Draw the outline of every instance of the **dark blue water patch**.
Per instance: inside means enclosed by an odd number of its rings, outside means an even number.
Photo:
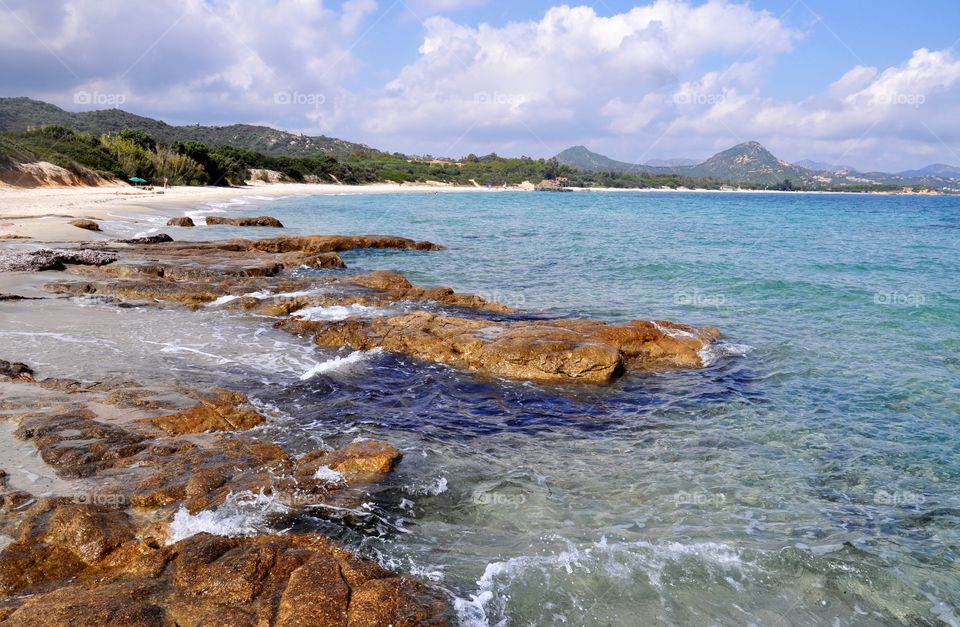
[[[366,426],[388,435],[392,431],[416,432],[424,437],[457,441],[508,432],[533,436],[545,430],[567,430],[580,436],[641,429],[658,421],[657,411],[685,412],[695,418],[708,405],[740,401],[757,402],[762,398],[751,371],[733,360],[699,371],[651,374],[633,373],[608,386],[576,385],[540,385],[495,379],[385,353],[366,362],[362,373],[318,375],[307,381],[281,386],[271,385],[250,391],[258,398],[282,408],[296,406],[297,424],[304,429],[336,434],[357,426]]]

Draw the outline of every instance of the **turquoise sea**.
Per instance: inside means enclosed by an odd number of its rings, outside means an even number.
[[[394,476],[353,513],[320,512],[297,521],[294,529],[320,529],[394,568],[430,579],[451,592],[464,625],[960,625],[960,198],[851,195],[668,193],[507,193],[329,195],[271,201],[251,196],[241,204],[193,208],[239,215],[275,214],[295,233],[387,233],[445,244],[442,253],[352,252],[343,255],[352,272],[395,269],[419,284],[450,286],[544,316],[584,316],[615,321],[652,318],[719,327],[725,340],[703,371],[629,375],[610,387],[544,386],[492,380],[389,355],[327,355],[287,335],[226,312],[205,312],[178,327],[177,336],[158,337],[155,314],[125,311],[111,333],[138,333],[146,342],[116,365],[201,380],[228,377],[281,417],[269,428],[272,437],[295,450],[371,436],[395,443],[406,455]],[[175,237],[236,236],[237,229],[197,229]],[[49,355],[49,345],[40,337],[20,350]],[[317,362],[331,365],[305,381],[299,377]],[[221,521],[260,504],[238,503]]]

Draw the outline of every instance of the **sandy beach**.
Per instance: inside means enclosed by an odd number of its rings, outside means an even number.
[[[124,185],[113,187],[75,187],[20,189],[0,189],[0,239],[46,242],[53,241],[80,241],[103,239],[104,235],[75,227],[69,223],[75,219],[115,220],[128,216],[157,215],[179,215],[181,209],[212,202],[224,202],[245,197],[266,197],[270,198],[319,195],[345,195],[430,192],[443,193],[518,191],[494,188],[436,185],[402,185],[387,183],[358,186],[287,184],[283,183],[230,188],[177,186],[161,190],[148,191]]]

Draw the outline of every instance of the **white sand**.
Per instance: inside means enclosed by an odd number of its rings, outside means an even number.
[[[249,196],[273,197],[352,194],[492,192],[505,190],[484,188],[426,184],[404,185],[385,183],[359,186],[316,184],[285,184],[253,185],[241,188],[195,187],[174,187],[164,190],[144,191],[125,185],[114,187],[76,187],[21,189],[0,189],[0,243],[7,242],[3,235],[18,235],[37,241],[76,241],[107,238],[106,236],[77,228],[69,224],[72,219],[116,220],[126,216],[154,214],[167,215],[182,215],[183,211],[208,202],[223,202]]]

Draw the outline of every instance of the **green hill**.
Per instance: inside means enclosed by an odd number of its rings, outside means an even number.
[[[359,153],[368,154],[380,152],[367,146],[325,136],[309,136],[290,133],[268,127],[243,124],[224,126],[173,126],[161,121],[116,109],[71,113],[51,104],[27,98],[0,98],[0,133],[21,133],[31,128],[52,125],[62,126],[97,136],[116,133],[126,128],[142,129],[160,143],[167,144],[177,141],[199,141],[211,147],[232,146],[270,156],[294,156],[323,155],[345,157]]]

